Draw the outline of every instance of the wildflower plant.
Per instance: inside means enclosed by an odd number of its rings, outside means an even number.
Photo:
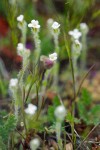
[[[39,38],[39,36],[40,26],[38,20],[32,20],[31,23],[28,24],[28,27],[32,29],[31,30],[32,32],[35,45],[35,48],[34,59],[36,59],[35,62],[36,64],[39,59],[41,51],[41,42]]]
[[[64,149],[63,148],[63,146],[61,136],[61,130],[62,122],[64,121],[66,114],[66,110],[64,106],[62,105],[61,105],[56,108],[54,113],[56,118],[56,134],[59,147],[60,150]]]
[[[52,27],[52,33],[54,41],[55,49],[55,53],[56,51],[58,58],[59,56],[59,41],[58,40],[60,32],[60,24],[58,22],[54,21],[51,27]],[[56,90],[56,93],[58,91],[57,87],[58,83],[59,69],[59,63],[56,63],[55,67],[54,65],[53,74],[53,84]]]
[[[27,26],[27,24],[25,20],[24,21],[24,16],[22,14],[18,16],[17,19],[18,23],[18,27],[21,31],[22,36],[21,41],[25,47],[26,40]]]
[[[81,84],[78,90],[77,84],[78,68],[78,60],[81,54],[83,41],[81,44],[80,39],[83,35],[85,38],[88,31],[88,28],[86,31],[85,25],[81,25],[81,32],[77,29],[72,30],[74,31],[69,31],[69,35],[71,36],[71,48],[67,47],[71,67],[73,82],[73,91],[74,95],[72,99],[72,113],[67,113],[66,109],[60,97],[57,88],[56,91],[57,100],[55,97],[53,102],[54,106],[48,106],[45,110],[44,107],[46,99],[46,90],[48,86],[49,81],[49,77],[52,73],[53,78],[53,82],[51,86],[58,87],[59,65],[58,59],[60,51],[59,44],[60,24],[52,20],[48,20],[48,26],[51,27],[52,34],[54,41],[55,48],[53,53],[51,53],[47,56],[40,54],[42,53],[41,46],[41,42],[39,37],[40,27],[41,27],[38,20],[32,20],[28,25],[32,32],[35,46],[35,49],[33,53],[28,49],[26,47],[26,42],[27,24],[25,20],[23,15],[17,16],[18,26],[22,34],[21,42],[18,43],[17,48],[17,53],[22,59],[22,67],[17,76],[17,78],[12,78],[9,84],[9,88],[11,92],[12,100],[12,110],[15,118],[11,117],[13,121],[14,119],[15,125],[12,120],[13,128],[13,132],[16,128],[17,135],[18,134],[22,137],[21,144],[22,148],[25,149],[25,147],[33,150],[37,150],[40,146],[44,149],[45,140],[41,143],[42,139],[38,139],[38,133],[46,132],[51,134],[52,133],[48,128],[43,126],[49,126],[52,122],[54,126],[54,135],[56,132],[57,145],[57,149],[62,150],[65,148],[64,143],[62,139],[62,131],[63,125],[66,121],[67,115],[69,114],[69,120],[71,128],[72,135],[70,137],[74,148],[76,148],[76,134],[74,130],[75,114],[76,99],[80,91]],[[32,54],[33,56],[32,64],[34,64],[31,70],[30,63],[30,59]],[[13,143],[13,135],[10,140],[10,143]],[[17,127],[21,127],[21,131],[17,131]],[[50,117],[50,121],[48,124],[48,119]],[[48,117],[46,112],[48,111]],[[66,40],[65,43],[66,46]],[[14,133],[11,134],[14,135]],[[9,118],[8,121],[9,123]],[[5,127],[6,129],[6,124]],[[64,129],[65,131],[65,126]],[[1,139],[1,134],[0,137]],[[3,134],[2,137],[3,139]]]
[[[78,67],[77,62],[80,55],[81,54],[82,46],[81,41],[80,43],[79,39],[81,36],[82,35],[81,32],[80,33],[78,29],[73,29],[75,30],[71,31],[68,32],[71,37],[72,41],[71,54],[72,59],[73,63],[73,67],[75,75],[75,81],[76,81],[78,73],[77,70]]]

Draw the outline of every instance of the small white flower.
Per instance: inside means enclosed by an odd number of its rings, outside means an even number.
[[[66,115],[66,110],[64,106],[62,105],[61,105],[57,107],[54,113],[56,118],[60,121],[63,121]]]
[[[37,109],[37,106],[36,106],[32,104],[28,104],[28,108],[25,109],[25,111],[27,114],[34,115]]]
[[[31,150],[37,150],[38,146],[39,148],[40,142],[38,138],[34,138],[36,139],[31,140],[30,145]]]
[[[59,28],[60,26],[61,25],[57,22],[55,22],[52,24],[52,28],[55,30]]]
[[[24,18],[24,16],[22,15],[20,15],[17,17],[17,21],[22,22],[23,22]]]
[[[49,55],[49,59],[52,61],[56,61],[57,59],[57,53],[54,53]]]
[[[16,87],[18,83],[18,79],[17,78],[13,78],[10,80],[9,87],[12,88]]]
[[[79,39],[81,36],[82,35],[81,32],[80,33],[78,29],[73,29],[75,30],[71,31],[68,32],[70,36],[71,35],[74,39]]]
[[[80,29],[83,34],[85,33],[86,35],[88,33],[89,29],[86,23],[80,23]]]
[[[40,28],[39,22],[36,20],[32,20],[31,23],[28,24],[28,27],[38,29]]]

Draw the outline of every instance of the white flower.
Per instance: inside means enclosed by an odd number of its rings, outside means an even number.
[[[49,55],[49,59],[52,61],[56,61],[57,59],[57,53],[54,53]]]
[[[71,31],[68,32],[70,36],[71,35],[74,39],[79,39],[81,36],[82,35],[81,32],[80,33],[78,29],[73,29],[75,30]]]
[[[52,24],[52,28],[55,30],[59,28],[60,26],[61,25],[57,22],[55,22]]]
[[[18,82],[18,79],[17,78],[13,78],[10,80],[9,87],[9,88],[13,88],[17,86]]]
[[[57,107],[54,113],[56,118],[60,121],[63,121],[66,115],[66,110],[64,106],[62,105],[61,105]]]
[[[86,23],[80,23],[80,29],[83,34],[85,33],[86,35],[88,33],[89,29]]]
[[[17,21],[22,22],[23,22],[24,16],[23,15],[20,15],[17,17]]]
[[[38,138],[34,138],[36,139],[31,140],[30,145],[31,150],[37,150],[38,146],[39,148],[40,142]]]
[[[28,108],[25,109],[25,111],[27,114],[34,115],[37,109],[37,106],[34,105],[30,103],[29,105],[28,103]]]
[[[40,28],[39,22],[36,20],[32,20],[31,23],[28,24],[28,27],[38,29]]]

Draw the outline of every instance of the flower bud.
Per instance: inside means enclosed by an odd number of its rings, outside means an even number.
[[[56,118],[57,118],[58,121],[62,122],[64,119],[66,115],[66,110],[64,106],[62,105],[61,105],[57,107],[54,113]]]
[[[83,34],[87,34],[89,30],[89,29],[86,23],[81,23],[80,25],[80,29]]]
[[[53,22],[54,22],[52,18],[50,18],[47,20],[47,24],[50,28],[52,26]]]
[[[40,59],[40,60],[43,64],[44,69],[49,69],[53,67],[54,63],[55,62],[49,59],[49,58],[45,56],[41,56]]]
[[[31,150],[35,150],[39,147],[40,143],[40,142],[38,138],[34,138],[36,139],[31,140],[30,145]]]

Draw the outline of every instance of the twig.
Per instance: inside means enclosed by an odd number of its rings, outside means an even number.
[[[94,68],[95,64],[93,65],[92,65],[88,71],[84,76],[80,84],[77,92],[76,97],[79,95],[81,88],[83,84],[83,83],[93,68]]]
[[[85,141],[90,135],[97,127],[99,124],[95,125],[92,129],[84,139],[77,148],[76,150],[80,149],[79,148]]]

